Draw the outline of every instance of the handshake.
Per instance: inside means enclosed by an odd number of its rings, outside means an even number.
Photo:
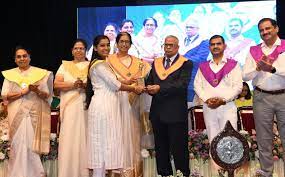
[[[256,63],[257,65],[256,71],[257,69],[257,71],[272,72],[272,70],[275,68],[271,65],[273,64],[273,60],[272,60],[267,56],[263,55],[261,59],[261,60]]]
[[[134,86],[134,90],[133,92],[137,94],[140,94],[144,92],[150,94],[155,94],[160,90],[160,86],[158,85],[151,85],[143,86],[137,85],[139,86]]]

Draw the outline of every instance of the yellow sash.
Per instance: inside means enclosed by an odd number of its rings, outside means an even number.
[[[150,69],[150,65],[145,62],[144,62],[138,58],[134,57],[135,56],[130,56],[132,60],[131,63],[132,64],[128,67],[127,67],[122,63],[120,61],[116,54],[111,54],[113,55],[109,55],[107,61],[111,66],[119,75],[125,79],[130,79],[137,76],[138,77],[145,77]]]
[[[98,60],[96,59],[92,61],[90,65],[89,72],[88,74],[90,75],[90,73],[91,69],[95,67],[96,65],[100,63],[105,62],[105,60]]]
[[[64,67],[64,69],[68,71],[71,75],[73,78],[77,79],[79,78],[81,80],[85,80],[87,77],[88,69],[88,65],[84,68],[83,69],[79,69],[73,61],[67,61],[63,60],[62,63]]]
[[[131,60],[131,65],[128,67],[125,66],[119,59],[116,54],[114,54],[108,56],[107,61],[110,65],[113,70],[123,78],[127,80],[133,78],[137,77],[139,82],[137,83],[132,84],[135,85],[144,85],[143,81],[145,76],[147,75],[151,68],[151,66],[146,62],[136,57],[132,56],[130,56],[132,61]],[[130,93],[129,94],[129,101],[131,105],[132,105],[138,97],[139,96],[132,92]]]
[[[179,56],[179,58],[167,69],[165,69],[163,59],[163,57],[158,58],[154,60],[154,68],[158,76],[161,80],[165,80],[169,75],[177,70],[182,66],[184,62],[188,60],[188,59],[185,58],[181,56]]]
[[[40,68],[34,67],[31,66],[29,73],[26,75],[21,75],[18,68],[10,69],[11,70],[2,71],[2,73],[5,78],[6,79],[12,82],[14,82],[16,83],[22,88],[28,87],[29,85],[33,84],[42,79],[47,75],[48,71]]]

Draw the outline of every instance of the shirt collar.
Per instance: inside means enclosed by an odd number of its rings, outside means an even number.
[[[281,40],[278,36],[277,39],[275,42],[272,47],[279,46],[281,45]],[[264,40],[261,44],[262,49],[263,48],[267,47],[267,48],[269,47],[265,44]]]
[[[238,37],[234,38],[230,38],[229,42],[230,41],[243,41],[245,39],[243,35],[239,35]]]
[[[175,55],[168,59],[170,59],[171,60],[171,64],[173,62],[176,57],[177,57],[178,53],[175,54]],[[166,55],[165,58],[167,59]]]
[[[222,60],[218,63],[227,63],[227,58],[225,54],[224,53]],[[211,64],[215,63],[215,62],[213,58],[212,56],[210,60],[209,60]]]

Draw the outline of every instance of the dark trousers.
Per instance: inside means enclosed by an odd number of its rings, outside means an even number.
[[[184,176],[189,176],[190,172],[189,167],[189,163],[188,140],[188,125],[187,121],[183,122],[171,123],[164,123],[158,119],[154,119],[156,120],[151,120],[153,128],[155,143],[156,158],[157,168],[158,174],[164,176],[172,175],[173,173],[171,165],[170,156],[171,154],[173,157],[176,170],[180,170]]]

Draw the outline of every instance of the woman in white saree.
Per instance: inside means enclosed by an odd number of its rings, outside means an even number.
[[[13,69],[7,70],[2,72],[5,79],[2,88],[1,96],[8,102],[9,139],[10,137],[11,146],[10,157],[8,165],[8,177],[44,177],[45,175],[43,167],[40,158],[40,154],[46,154],[49,152],[50,122],[50,106],[53,84],[53,76],[51,72],[37,67],[30,66],[30,53],[25,47],[17,47],[15,53],[15,61],[18,67]]]
[[[86,61],[85,57],[86,51],[86,42],[81,39],[77,39],[74,44],[72,49],[73,61],[62,61],[62,64],[58,70],[55,79],[54,84],[54,88],[60,90],[60,118],[61,123],[59,139],[58,168],[58,177],[87,177],[89,174],[86,161],[87,160],[86,147],[86,129],[87,113],[85,109],[85,91],[89,61]]]

